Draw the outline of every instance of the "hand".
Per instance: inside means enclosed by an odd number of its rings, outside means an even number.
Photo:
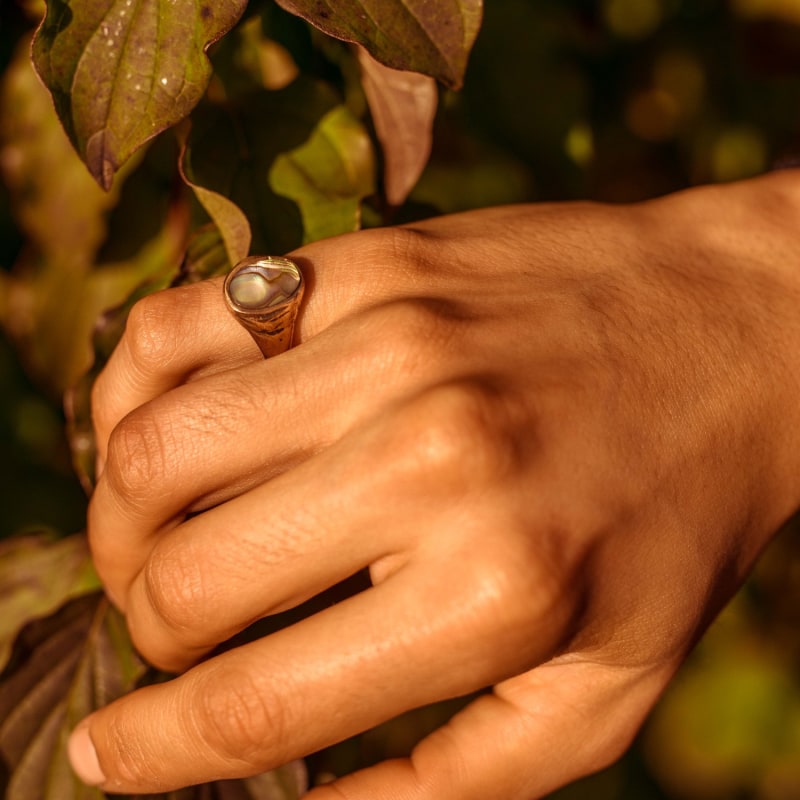
[[[223,306],[220,281],[162,292],[136,305],[124,338],[95,387],[96,427],[104,469],[90,506],[89,535],[98,569],[143,655],[159,667],[185,673],[169,683],[142,689],[93,714],[73,735],[71,754],[81,776],[111,792],[156,792],[215,778],[251,775],[318,749],[422,704],[495,687],[418,745],[410,759],[386,762],[311,791],[312,800],[529,800],[599,768],[620,756],[699,634],[742,581],[762,548],[799,503],[800,292],[796,284],[798,175],[790,172],[728,187],[706,187],[633,207],[576,204],[497,208],[319,242],[295,253],[310,282],[295,349],[267,362]],[[206,653],[253,621],[299,604],[366,566],[374,587],[269,636],[200,662]]]

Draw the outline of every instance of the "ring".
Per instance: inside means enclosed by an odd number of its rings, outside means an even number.
[[[275,256],[255,256],[246,258],[239,262],[226,277],[223,288],[226,304],[236,319],[252,336],[265,358],[273,357],[286,351],[291,347],[295,321],[304,290],[303,276],[297,264],[289,259]]]

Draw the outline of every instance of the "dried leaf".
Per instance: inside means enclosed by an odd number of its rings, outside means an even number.
[[[93,570],[85,536],[72,536],[61,539],[43,533],[9,538],[0,543],[0,672],[7,665],[13,642],[20,630],[31,620],[49,615],[71,598],[96,591],[100,584]]]
[[[392,69],[381,64],[369,55],[365,49],[358,47],[357,54],[362,77],[362,83],[378,138],[382,146],[384,161],[384,192],[390,205],[398,206],[403,203],[421,175],[431,153],[433,134],[433,124],[439,97],[434,80],[419,73]]]
[[[327,114],[321,121],[308,141],[294,150],[277,158],[270,172],[270,183],[276,192],[294,200],[300,208],[304,227],[304,243],[359,229],[360,221],[360,206],[362,199],[374,192],[374,157],[371,142],[363,127],[344,106],[339,106]]]
[[[363,45],[379,61],[393,68],[410,70],[432,76],[453,88],[459,88],[462,83],[468,56],[481,24],[482,14],[482,0],[443,0],[433,3],[428,0],[345,0],[335,3],[331,0],[277,0],[278,4],[286,10],[303,18],[332,37]]]
[[[37,70],[53,96],[58,115],[76,149],[99,184],[108,190],[119,167],[149,139],[187,116],[201,98],[212,71],[204,51],[234,26],[246,7],[246,0],[219,0],[213,3],[190,0],[86,0],[69,4],[59,0],[48,0],[46,17],[37,32],[32,49]]]
[[[194,179],[190,161],[186,158],[187,143],[185,139],[179,161],[180,174],[184,181],[193,191],[198,200],[215,224],[223,241],[228,262],[232,266],[248,255],[252,238],[252,233],[247,217],[235,203],[220,193],[202,186]]]

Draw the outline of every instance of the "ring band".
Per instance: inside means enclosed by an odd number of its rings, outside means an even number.
[[[226,277],[223,288],[226,304],[235,317],[252,336],[265,358],[273,357],[286,351],[291,347],[295,321],[304,290],[303,276],[297,264],[289,259],[275,256],[254,256],[241,260]]]

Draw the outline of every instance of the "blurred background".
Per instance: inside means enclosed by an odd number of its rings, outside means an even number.
[[[636,201],[700,183],[732,180],[758,174],[780,164],[800,163],[800,0],[487,0],[484,21],[462,93],[443,91],[431,162],[399,219],[508,202],[586,198],[615,202]],[[767,552],[754,576],[705,637],[651,718],[629,755],[608,771],[557,793],[562,800],[798,800],[800,796],[800,533],[790,525]],[[11,288],[33,269],[25,190],[6,180],[0,184],[0,471],[0,536],[47,527],[66,534],[84,527],[85,497],[73,472],[64,427],[57,358],[40,358],[20,322],[20,302],[58,289],[38,283],[32,296]],[[423,710],[316,756],[310,761],[314,774],[343,771],[408,749],[419,736],[458,704]],[[8,99],[15,53],[41,11],[39,2],[0,0],[0,66]],[[165,187],[174,150],[159,144],[136,167],[140,185]],[[0,119],[0,173],[9,175],[2,142],[20,109],[6,99]],[[129,213],[138,206],[127,195],[126,226],[147,225]],[[140,186],[139,207],[163,211]],[[108,207],[109,239],[119,227],[121,215]],[[76,331],[87,326],[83,317],[75,322]]]

